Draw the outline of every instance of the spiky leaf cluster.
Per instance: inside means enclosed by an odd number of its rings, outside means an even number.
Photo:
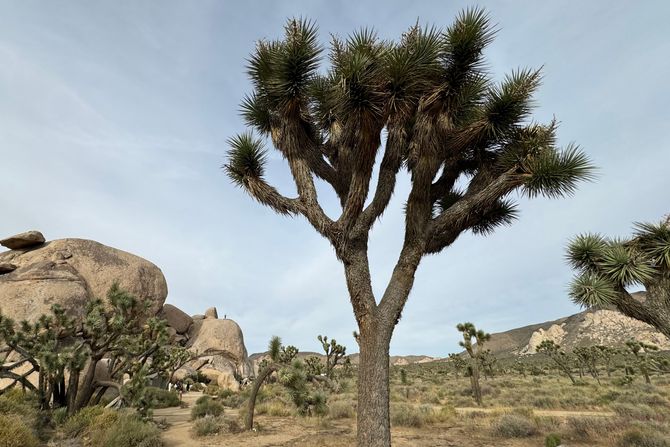
[[[635,223],[635,231],[632,239],[610,239],[598,234],[584,234],[576,236],[570,243],[567,250],[567,260],[578,273],[570,287],[570,295],[576,303],[589,307],[604,305],[617,305],[626,288],[637,284],[644,285],[655,283],[670,274],[670,226],[666,221],[657,224],[643,223]]]

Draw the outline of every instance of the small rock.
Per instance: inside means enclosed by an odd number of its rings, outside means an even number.
[[[218,319],[218,315],[216,307],[209,307],[205,312],[205,318],[207,318]]]
[[[0,274],[4,274],[9,273],[17,269],[17,266],[13,264],[9,263],[0,263]]]
[[[205,319],[205,315],[199,314],[197,314],[192,316],[192,320],[201,320]]]
[[[31,247],[42,244],[46,241],[42,233],[38,231],[30,231],[22,233],[0,240],[0,245],[8,248],[13,250]]]

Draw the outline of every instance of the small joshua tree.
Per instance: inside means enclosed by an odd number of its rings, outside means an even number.
[[[258,375],[255,379],[250,394],[248,404],[248,409],[245,422],[245,429],[250,431],[253,427],[253,423],[256,400],[259,390],[267,378],[273,373],[279,370],[280,368],[289,364],[294,360],[298,353],[298,349],[291,345],[283,347],[281,338],[277,336],[273,336],[270,340],[268,346],[268,351],[269,359],[264,359],[261,365]]]
[[[599,352],[599,356],[603,361],[606,371],[607,377],[611,377],[611,363],[613,359],[616,355],[620,353],[619,349],[613,347],[602,345],[597,345],[596,348]]]
[[[476,328],[472,323],[466,322],[457,325],[457,329],[463,334],[463,341],[459,342],[459,345],[464,348],[470,357],[470,362],[468,368],[470,375],[473,395],[478,405],[483,405],[481,389],[479,381],[479,374],[482,357],[485,352],[483,348],[486,341],[490,340],[490,334]]]
[[[328,341],[328,337],[320,335],[317,338],[321,344],[326,356],[326,374],[328,378],[333,379],[334,375],[334,368],[338,363],[346,354],[346,347],[338,344],[335,339]]]
[[[670,216],[659,223],[636,223],[633,238],[628,239],[608,238],[598,234],[585,234],[575,237],[568,246],[567,257],[569,262],[579,273],[571,284],[570,295],[573,301],[586,307],[613,306],[626,315],[649,324],[670,338]],[[637,284],[644,285],[646,292],[643,300],[636,299],[626,289]]]
[[[559,370],[563,372],[571,381],[573,385],[577,383],[572,374],[570,363],[570,357],[561,348],[558,344],[551,340],[544,340],[537,346],[537,352],[547,355],[557,366]]]
[[[582,372],[585,368],[591,376],[600,384],[599,374],[597,365],[598,361],[601,357],[601,351],[595,346],[590,346],[586,347],[578,347],[573,350],[573,353],[577,359],[580,369],[580,377],[582,376]]]
[[[650,373],[651,370],[657,367],[657,362],[649,353],[654,351],[658,351],[658,347],[650,344],[636,340],[633,339],[626,341],[626,347],[629,353],[633,355],[635,360],[635,365],[643,376],[646,383],[651,384]]]

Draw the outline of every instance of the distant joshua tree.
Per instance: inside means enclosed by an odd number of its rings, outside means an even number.
[[[635,364],[644,378],[646,383],[651,384],[650,374],[651,370],[656,368],[658,365],[655,359],[648,354],[651,352],[658,351],[658,347],[647,343],[632,339],[627,341],[626,342],[626,347],[629,353],[633,355],[635,360]]]
[[[570,357],[562,350],[560,346],[551,340],[543,340],[536,349],[538,353],[542,353],[548,356],[557,366],[559,370],[566,374],[566,375],[571,381],[574,386],[577,382],[572,374]]]
[[[572,194],[580,180],[592,178],[592,168],[586,156],[573,145],[562,151],[556,144],[556,121],[541,125],[532,121],[533,95],[542,81],[538,70],[519,69],[495,84],[482,54],[496,33],[487,15],[478,8],[462,12],[447,29],[411,27],[396,41],[379,39],[371,29],[360,30],[345,40],[333,37],[326,58],[315,25],[305,20],[288,20],[283,39],[258,42],[247,67],[254,91],[242,101],[241,113],[253,131],[234,136],[224,168],[232,181],[259,202],[282,215],[305,217],[318,233],[328,240],[343,265],[350,299],[359,330],[358,447],[390,447],[389,386],[389,344],[413,285],[416,272],[424,256],[440,253],[466,231],[485,235],[517,218],[517,209],[510,197],[515,191],[532,198],[541,195],[554,198]],[[369,232],[390,204],[401,169],[407,171],[412,183],[405,201],[405,231],[403,246],[385,292],[376,298],[372,288],[368,252]],[[288,164],[298,196],[286,197],[267,181],[264,138],[268,138]],[[315,179],[334,192],[342,209],[339,217],[329,217],[319,196]],[[323,59],[330,64],[319,66]]]
[[[328,341],[328,337],[320,335],[317,338],[321,344],[326,356],[326,374],[331,380],[334,375],[334,369],[340,360],[346,356],[346,347],[337,343],[335,339]]]
[[[598,234],[585,234],[575,237],[568,246],[567,257],[570,263],[579,273],[571,285],[570,295],[575,302],[587,307],[604,306],[614,306],[625,315],[647,323],[653,326],[666,336],[670,338],[670,216],[659,223],[636,223],[633,237],[629,239],[608,238]],[[637,284],[645,285],[646,293],[643,301],[634,298],[626,289]]]
[[[457,329],[463,334],[463,340],[458,344],[463,347],[469,355],[471,360],[468,369],[470,376],[473,394],[477,404],[481,406],[483,403],[481,389],[479,381],[480,375],[479,376],[480,366],[485,352],[484,347],[485,342],[490,340],[490,334],[476,328],[472,323],[466,322],[457,325]]]

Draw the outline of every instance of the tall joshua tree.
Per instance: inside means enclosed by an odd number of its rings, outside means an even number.
[[[396,41],[381,41],[371,30],[362,30],[345,39],[332,38],[326,66],[319,67],[323,51],[315,25],[305,20],[288,20],[283,39],[258,42],[247,67],[254,91],[242,101],[241,113],[252,130],[230,138],[230,149],[224,169],[233,181],[259,202],[284,215],[305,217],[318,233],[328,240],[343,265],[350,298],[360,335],[358,446],[390,446],[389,397],[389,342],[413,285],[416,270],[424,256],[441,252],[466,231],[485,235],[517,218],[517,210],[510,196],[515,190],[529,197],[560,197],[575,191],[578,181],[591,177],[592,169],[586,156],[573,145],[562,151],[556,147],[556,123],[541,124],[529,122],[534,93],[542,80],[539,70],[519,69],[494,84],[486,70],[482,52],[496,34],[487,15],[481,9],[464,10],[447,29],[412,27]],[[372,290],[368,254],[368,235],[389,204],[401,169],[407,171],[412,184],[405,202],[405,230],[401,252],[383,295],[376,297]],[[265,180],[266,153],[263,142],[267,137],[287,162],[298,194],[294,197],[285,196]],[[317,193],[315,177],[336,193],[342,212],[337,218],[327,215]],[[378,178],[373,182],[374,165],[379,161]]]
[[[571,265],[579,272],[571,286],[570,295],[575,302],[587,307],[604,306],[613,306],[626,315],[651,325],[670,338],[670,215],[658,223],[636,223],[633,238],[627,239],[611,239],[598,234],[583,234],[574,238],[568,248],[567,257]],[[628,292],[627,287],[642,284],[647,289],[643,300],[638,300]]]
[[[487,351],[484,351],[484,345],[486,341],[490,340],[490,334],[476,328],[471,322],[457,324],[457,330],[463,334],[463,341],[459,341],[459,345],[464,348],[470,357],[470,364],[468,368],[469,371],[473,395],[478,405],[483,405],[481,389],[479,381],[480,375],[480,367],[483,355]]]

